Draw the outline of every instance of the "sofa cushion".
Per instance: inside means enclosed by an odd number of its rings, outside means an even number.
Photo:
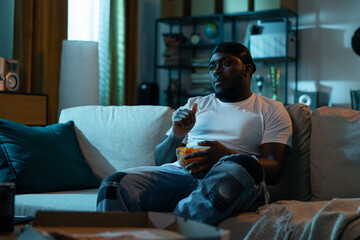
[[[293,127],[293,140],[292,138],[293,145],[288,158],[284,165],[284,173],[279,183],[272,186],[268,186],[268,190],[272,201],[281,200],[309,200],[311,192],[310,185],[310,135],[311,131],[310,110],[309,106],[297,103],[298,104],[289,105],[285,106],[291,118]]]
[[[237,216],[228,218],[221,222],[217,227],[220,228],[226,229],[230,231],[230,240],[238,240],[245,239],[248,233],[256,222],[261,218],[261,215],[257,212],[245,212],[243,213],[242,213]]]
[[[44,127],[32,127],[6,120],[0,119],[0,182],[7,181],[16,183],[16,188],[18,193],[29,193],[80,189],[99,186],[99,181],[91,171],[80,150],[78,144],[74,131],[73,121],[61,124],[55,124]]]
[[[339,108],[327,107],[322,107],[313,111],[311,118],[312,129],[311,140],[310,160],[311,176],[312,200],[329,200],[333,198],[356,198],[360,197],[360,162],[360,149],[359,145],[360,133],[360,111]]]
[[[154,156],[154,150],[156,146],[165,135],[166,131],[170,128],[171,124],[172,111],[168,107],[160,106],[80,106],[62,110],[60,115],[59,122],[74,121],[76,134],[79,142],[80,148],[86,160],[95,174],[102,179],[114,172],[133,167],[155,165]]]

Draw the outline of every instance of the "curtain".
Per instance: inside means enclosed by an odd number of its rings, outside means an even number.
[[[57,123],[61,53],[62,40],[67,40],[67,22],[68,0],[15,0],[14,58],[20,60],[20,91],[31,93],[41,93],[48,94],[48,124]],[[137,0],[101,0],[99,48],[100,80],[100,105],[136,105],[137,67]]]
[[[137,52],[138,47],[138,0],[125,0],[125,46],[126,46],[125,51],[125,91],[124,98],[125,104],[130,105],[136,105],[137,72],[137,68],[138,62],[137,63],[138,51]]]
[[[15,0],[15,18],[14,23],[15,27],[14,34],[14,58],[20,60],[20,91],[30,93],[43,93],[48,95],[48,117],[49,123],[57,123],[58,91],[60,72],[61,50],[62,40],[67,39],[67,0],[46,1],[40,0]]]
[[[124,103],[123,99],[124,89],[124,63],[125,55],[124,51],[125,37],[124,27],[125,23],[124,18],[124,5],[123,0],[104,0],[100,2],[100,21],[99,26],[100,30],[99,39],[99,51],[100,85],[99,87],[100,105],[123,105]]]
[[[99,49],[100,81],[100,105],[133,105],[136,103],[137,63],[137,1],[131,0],[102,0],[100,3],[100,20]]]

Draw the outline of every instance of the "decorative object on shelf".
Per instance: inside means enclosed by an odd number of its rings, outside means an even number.
[[[204,33],[207,38],[212,39],[216,39],[219,35],[219,25],[215,22],[209,22],[211,23],[207,23],[204,27]]]
[[[352,48],[356,54],[360,55],[360,26],[354,33],[354,35],[352,37],[352,42],[351,40]]]
[[[190,38],[190,42],[193,44],[199,44],[201,39],[200,34],[198,33],[192,33]]]
[[[261,95],[262,95],[262,89],[264,81],[264,77],[260,76],[261,75],[256,75],[255,79],[257,84],[258,90],[258,94]]]
[[[5,91],[5,75],[0,72],[0,91]]]
[[[259,58],[266,58],[285,57],[296,58],[296,39],[292,32],[287,32],[290,34],[286,34],[287,28],[287,21],[284,19],[280,19],[276,20],[258,21],[256,26],[253,30],[249,38],[250,50],[254,59]]]
[[[252,23],[248,23],[246,27],[246,31],[245,32],[243,41],[243,45],[250,49],[249,43],[250,41],[250,36],[253,34],[258,33],[255,31],[257,28],[257,26],[256,25]]]
[[[294,94],[295,97],[294,102],[304,104],[309,106],[311,111],[312,111],[319,107],[324,106],[328,106],[329,102],[329,94],[324,92],[314,91],[310,92],[306,91],[295,91]]]
[[[278,100],[278,87],[280,80],[280,69],[278,69],[273,66],[270,67],[271,78],[273,93],[272,99],[277,100]]]
[[[0,57],[0,91],[18,91],[19,89],[20,82],[19,75],[19,61],[14,59],[6,59],[2,57]]]

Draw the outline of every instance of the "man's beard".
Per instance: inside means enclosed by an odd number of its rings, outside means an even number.
[[[215,92],[215,96],[220,99],[226,99],[233,94],[230,89],[226,89],[226,90],[217,91],[213,91]]]
[[[221,99],[229,101],[233,101],[238,98],[242,87],[241,82],[235,82],[235,83],[232,88],[229,88],[220,90],[216,90],[214,86],[212,84],[213,90],[215,92],[215,96],[219,99]],[[235,79],[232,81],[236,81]]]

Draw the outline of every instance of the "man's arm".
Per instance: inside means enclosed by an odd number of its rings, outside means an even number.
[[[187,109],[179,109],[174,112],[172,119],[172,130],[169,136],[165,136],[161,141],[155,148],[155,162],[158,166],[166,163],[170,163],[176,161],[176,148],[181,146],[181,142],[189,131],[194,127],[196,120],[195,116],[197,108],[197,104],[194,104],[191,110]]]
[[[192,153],[185,156],[184,159],[198,158],[202,158],[187,165],[185,168],[191,174],[195,174],[201,171],[208,171],[223,157],[227,155],[235,154],[237,153],[233,150],[228,148],[219,142],[217,141],[203,141],[198,143],[199,146],[209,147],[208,149],[197,152]]]
[[[182,141],[184,137],[176,137],[173,133],[168,136],[165,136],[157,146],[156,145],[155,152],[155,162],[157,166],[159,166],[166,163],[170,163],[176,161],[176,148],[181,146]]]
[[[279,143],[265,143],[260,146],[260,157],[257,159],[263,168],[265,173],[265,180],[268,185],[273,185],[279,182],[282,176],[283,172],[283,167],[284,163],[288,157],[289,152],[291,148],[287,145]]]

